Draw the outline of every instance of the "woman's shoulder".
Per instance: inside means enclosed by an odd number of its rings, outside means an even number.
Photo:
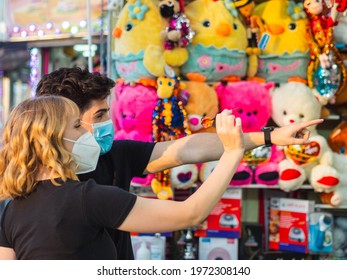
[[[63,180],[60,178],[56,178],[53,183],[51,180],[46,180],[38,181],[37,184],[37,190],[43,192],[56,192],[57,188],[64,192],[73,192],[77,190],[82,189],[87,186],[94,186],[98,185],[95,181],[94,179],[89,179],[85,181],[74,180],[72,179]]]

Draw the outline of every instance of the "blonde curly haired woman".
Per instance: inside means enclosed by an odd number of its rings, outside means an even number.
[[[101,148],[91,134],[80,125],[80,113],[78,107],[68,99],[56,96],[44,96],[22,102],[12,112],[4,128],[3,139],[3,147],[0,152],[0,199],[12,198],[11,202],[7,205],[2,217],[0,232],[0,259],[117,259],[116,248],[105,228],[117,228],[124,231],[145,232],[156,232],[171,231],[186,228],[197,224],[207,216],[225,191],[244,152],[244,142],[240,119],[236,118],[227,110],[217,115],[216,122],[217,133],[224,147],[224,152],[213,172],[195,193],[183,202],[156,200],[138,197],[119,188],[99,185],[92,179],[85,182],[78,182],[76,173],[87,172],[95,168]]]

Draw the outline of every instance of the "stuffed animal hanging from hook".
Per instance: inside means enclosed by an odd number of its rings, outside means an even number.
[[[265,35],[269,36],[267,33],[265,34],[265,26],[262,21],[260,17],[254,14],[255,2],[252,0],[233,0],[234,5],[243,18],[246,29],[248,44],[246,51],[249,60],[248,77],[251,78],[255,76],[257,71],[258,63],[258,57],[261,53],[261,49],[259,47],[259,38],[260,34],[263,34],[265,39]],[[269,38],[266,39],[269,40]]]
[[[166,25],[165,29],[161,31],[161,36],[165,49],[164,56],[166,63],[172,67],[178,67],[182,65],[187,61],[188,57],[188,52],[186,48],[191,42],[195,33],[190,27],[190,22],[184,13],[184,0],[159,0],[159,8],[162,18],[166,21]]]
[[[343,62],[343,60],[333,41],[333,26],[337,24],[329,14],[329,10],[324,0],[313,1],[305,0],[304,3],[304,8],[309,20],[307,31],[308,41],[311,52],[310,60],[308,68],[308,84],[310,88],[314,88],[317,96],[323,105],[328,102],[333,103],[335,96],[339,94],[346,84],[347,72]]]
[[[167,141],[183,137],[191,133],[188,124],[187,114],[179,97],[181,90],[180,78],[176,77],[172,68],[166,67],[166,76],[157,78],[157,89],[158,99],[157,104],[153,112],[152,129],[153,127],[153,141],[156,142]],[[170,181],[170,170],[168,169],[157,173],[151,183],[152,189],[159,199],[167,199],[172,198],[173,194]]]

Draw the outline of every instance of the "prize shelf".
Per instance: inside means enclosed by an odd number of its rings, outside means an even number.
[[[248,185],[232,186],[232,188],[251,189],[276,189],[280,190],[279,186],[277,185],[270,186],[261,184],[250,184]],[[313,189],[311,185],[305,184],[306,185],[302,185],[298,190],[302,189],[311,190]],[[131,187],[136,188],[149,188],[152,186],[145,186],[134,184],[132,184]],[[199,183],[195,184],[190,188],[196,188],[201,184]]]

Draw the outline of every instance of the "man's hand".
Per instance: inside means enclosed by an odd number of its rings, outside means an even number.
[[[321,119],[316,119],[318,120],[314,120],[303,123],[296,123],[285,126],[284,127],[276,128],[271,134],[272,143],[278,145],[282,146],[289,145],[299,145],[306,144],[310,143],[309,137],[310,135],[310,131],[306,128],[321,123],[325,120]]]

